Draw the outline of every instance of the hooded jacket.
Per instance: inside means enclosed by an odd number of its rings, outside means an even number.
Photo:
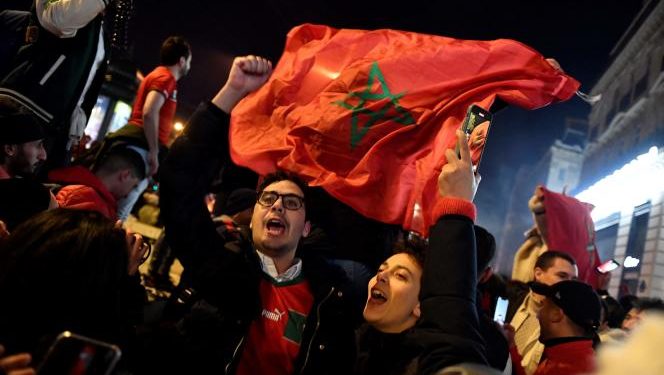
[[[86,168],[81,166],[75,166],[54,170],[49,173],[49,180],[64,185],[68,185],[61,188],[56,195],[56,199],[61,207],[67,208],[97,211],[106,217],[112,220],[117,220],[117,200],[99,178]]]

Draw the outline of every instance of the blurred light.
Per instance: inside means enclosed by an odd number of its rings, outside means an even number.
[[[623,264],[624,268],[633,268],[637,266],[640,262],[641,261],[637,258],[631,257],[632,256],[627,256]]]
[[[639,156],[610,175],[599,181],[576,196],[579,200],[593,204],[595,208],[592,212],[592,220],[597,221],[607,217],[614,213],[629,210],[650,200],[656,199],[664,190],[664,154],[660,155],[656,147],[651,147],[648,152]]]
[[[174,125],[174,128],[176,132],[180,132],[184,129],[184,125],[180,122],[176,122]]]

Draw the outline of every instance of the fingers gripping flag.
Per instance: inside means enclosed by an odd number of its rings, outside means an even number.
[[[474,103],[488,109],[496,98],[524,108],[533,109],[570,98],[580,85],[577,81],[550,66],[541,55],[527,46],[512,40],[472,41],[391,30],[370,31],[338,29],[317,25],[305,24],[290,30],[283,55],[267,83],[236,106],[232,113],[230,136],[231,155],[235,163],[265,174],[281,169],[297,173],[313,186],[319,186],[365,216],[426,234],[434,219],[431,211],[437,196],[437,179],[440,169],[445,162],[444,150],[455,145],[454,133],[463,120],[467,107]],[[415,208],[423,214],[412,219]]]

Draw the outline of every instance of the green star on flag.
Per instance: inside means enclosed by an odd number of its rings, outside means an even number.
[[[371,67],[366,88],[362,91],[349,92],[345,100],[332,102],[335,104],[352,111],[351,122],[351,151],[359,144],[370,129],[374,125],[380,120],[387,119],[406,125],[410,125],[416,123],[408,111],[399,105],[399,101],[406,93],[392,94],[378,65],[375,61]],[[366,101],[379,101],[385,99],[390,99],[379,110],[373,111],[365,107]],[[381,92],[372,92],[372,88],[375,80],[379,83]],[[368,115],[368,120],[360,127],[360,115]],[[391,118],[387,115],[390,109],[394,109],[399,115]],[[359,98],[357,105],[351,105],[347,101],[353,98]]]

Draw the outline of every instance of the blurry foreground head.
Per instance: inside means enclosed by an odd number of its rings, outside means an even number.
[[[120,309],[121,287],[127,278],[128,254],[124,231],[115,227],[113,222],[96,212],[79,210],[57,209],[40,213],[17,227],[0,249],[0,294],[3,298],[3,306],[0,310],[0,340],[9,350],[27,351],[32,352],[61,331],[68,330],[96,338],[113,341],[118,330],[117,325],[120,320]]]

